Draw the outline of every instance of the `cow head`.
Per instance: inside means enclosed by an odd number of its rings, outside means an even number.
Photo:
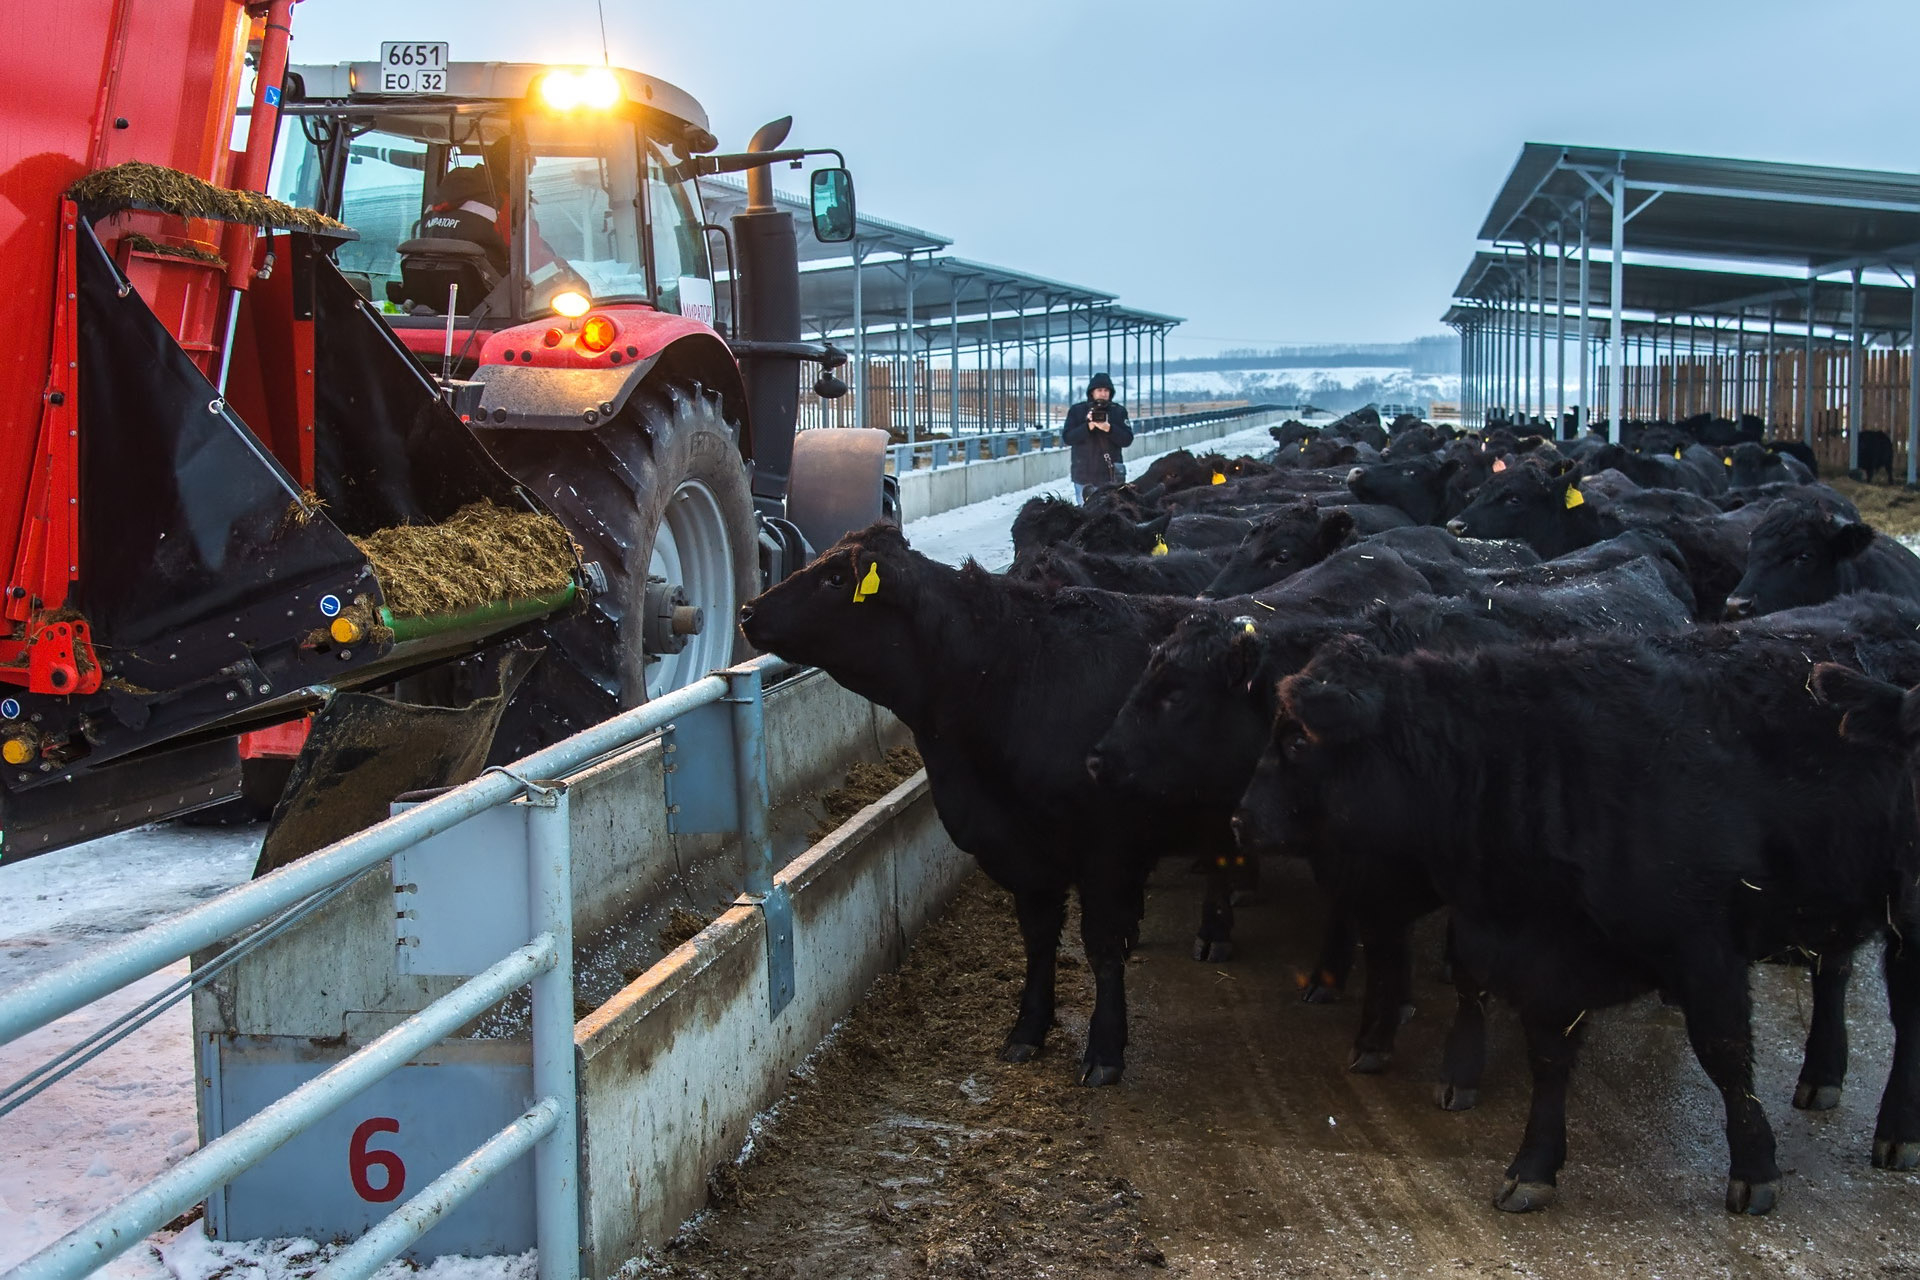
[[[919,680],[913,643],[914,612],[924,574],[941,569],[911,550],[903,534],[894,525],[879,523],[846,535],[811,563],[741,607],[741,627],[748,641],[757,649],[826,670],[838,683],[899,713],[912,700]]]
[[[1258,754],[1269,723],[1261,691],[1252,688],[1261,660],[1260,642],[1249,619],[1228,619],[1212,613],[1193,613],[1154,650],[1143,673],[1088,760],[1089,771],[1099,782],[1146,794],[1232,806],[1246,783],[1246,770],[1227,767],[1235,759],[1250,763]]]
[[[1448,485],[1461,469],[1460,460],[1424,454],[1352,468],[1347,477],[1348,490],[1360,501],[1394,506],[1418,524],[1438,524],[1446,512]]]
[[[1544,557],[1558,556],[1593,539],[1580,536],[1573,526],[1588,501],[1579,488],[1580,476],[1570,463],[1562,462],[1548,466],[1530,461],[1509,465],[1505,470],[1492,474],[1458,516],[1448,521],[1446,527],[1458,537],[1525,540]]]
[[[1012,522],[1011,537],[1016,554],[1034,548],[1064,543],[1086,522],[1086,512],[1071,501],[1050,496],[1043,496],[1028,500],[1022,506]]]
[[[1844,738],[1859,744],[1908,757],[1920,743],[1920,687],[1908,690],[1837,664],[1823,663],[1815,667],[1809,684],[1818,700],[1843,714],[1839,731]]]
[[[1302,670],[1278,683],[1278,707],[1266,746],[1232,823],[1240,847],[1249,853],[1305,848],[1331,809],[1341,807],[1355,790],[1364,798],[1369,791],[1352,762],[1354,747],[1376,736],[1384,723],[1385,696],[1375,673],[1383,660],[1373,645],[1354,636],[1328,641]]]
[[[1849,561],[1870,549],[1876,536],[1872,527],[1845,517],[1813,499],[1787,498],[1774,503],[1750,536],[1746,571],[1727,601],[1726,614],[1732,620],[1823,602],[1843,593],[1843,575]]]
[[[1310,503],[1296,503],[1260,520],[1244,538],[1232,556],[1202,594],[1203,598],[1224,598],[1260,590],[1326,558],[1350,539],[1356,528],[1351,514],[1339,508],[1321,509]]]

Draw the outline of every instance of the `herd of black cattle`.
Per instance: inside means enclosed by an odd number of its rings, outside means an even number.
[[[1880,934],[1896,1046],[1870,1152],[1877,1168],[1920,1168],[1920,836],[1907,756],[1919,733],[1920,557],[1862,523],[1849,501],[1816,479],[1810,455],[1723,421],[1624,425],[1621,440],[1551,441],[1499,425],[1472,436],[1362,412],[1319,430],[1288,422],[1266,461],[1174,453],[1082,506],[1039,498],[1018,513],[1012,569],[952,568],[917,554],[886,524],[856,532],[742,610],[754,646],[813,666],[895,713],[913,732],[945,828],[1012,897],[1026,948],[1026,979],[1003,1058],[1037,1056],[1054,1021],[1055,952],[1074,890],[1096,991],[1080,1076],[1091,1085],[1118,1081],[1126,1042],[1125,963],[1143,915],[1145,876],[1161,856],[1197,856],[1210,874],[1194,955],[1214,962],[1230,956],[1233,893],[1262,855],[1303,856],[1335,905],[1306,999],[1329,999],[1364,946],[1364,991],[1351,1071],[1384,1071],[1411,995],[1411,925],[1444,906],[1458,1007],[1447,1038],[1440,1105],[1472,1107],[1484,1062],[1486,1001],[1497,996],[1519,1013],[1533,1080],[1530,1120],[1495,1203],[1516,1212],[1550,1203],[1564,1157],[1566,1085],[1590,1012],[1655,992],[1682,1011],[1693,1051],[1725,1102],[1729,1211],[1765,1214],[1779,1194],[1774,1138],[1753,1086],[1749,966],[1783,958],[1811,969],[1812,1014],[1794,1106],[1835,1107],[1848,1065],[1844,997],[1856,949]]]

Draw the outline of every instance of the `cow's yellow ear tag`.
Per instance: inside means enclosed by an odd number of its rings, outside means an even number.
[[[1492,465],[1492,471],[1496,473],[1502,472],[1507,469],[1507,465],[1504,459],[1496,457]]]
[[[869,568],[866,574],[856,587],[853,597],[853,603],[860,603],[877,594],[880,587],[880,580],[878,572],[878,564],[876,560]]]
[[[1730,468],[1734,465],[1732,459],[1729,457],[1723,457],[1723,465]]]
[[[1583,505],[1585,501],[1583,493],[1577,486],[1569,485],[1565,491],[1564,504],[1566,509],[1572,509]]]
[[[1163,535],[1156,535],[1155,542],[1150,554],[1154,556],[1165,556],[1171,551]]]
[[[1677,447],[1673,452],[1673,458],[1676,460],[1683,460],[1683,451]]]
[[[1226,483],[1226,477],[1221,471],[1216,471],[1212,474],[1211,485],[1221,485]]]
[[[1248,635],[1252,635],[1256,634],[1256,626],[1254,622],[1249,619],[1243,621],[1242,628],[1244,633]]]

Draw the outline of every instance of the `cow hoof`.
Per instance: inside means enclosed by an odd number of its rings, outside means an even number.
[[[1079,1083],[1086,1086],[1094,1087],[1115,1085],[1121,1080],[1123,1066],[1116,1064],[1090,1064],[1084,1064]]]
[[[1192,950],[1195,961],[1218,963],[1230,962],[1232,955],[1232,944],[1230,940],[1211,940],[1201,937],[1196,939]]]
[[[1765,1215],[1773,1209],[1777,1200],[1779,1185],[1778,1181],[1760,1182],[1749,1182],[1738,1179],[1729,1179],[1726,1194],[1726,1207],[1729,1212],[1756,1216]]]
[[[1793,1098],[1793,1106],[1800,1110],[1821,1111],[1834,1109],[1838,1105],[1841,1094],[1841,1085],[1817,1085],[1802,1080],[1797,1084]]]
[[[1875,1168],[1898,1171],[1910,1171],[1920,1167],[1920,1142],[1899,1142],[1883,1139],[1876,1139],[1873,1146],[1873,1164]]]
[[[1437,1092],[1437,1103],[1440,1108],[1447,1111],[1464,1111],[1472,1109],[1478,1104],[1478,1089],[1448,1083],[1441,1085]]]
[[[1024,1043],[1010,1040],[1004,1044],[1000,1054],[1000,1060],[1007,1063],[1023,1063],[1031,1061],[1042,1053],[1042,1045]]]
[[[1508,1178],[1495,1198],[1495,1207],[1505,1212],[1522,1213],[1541,1210],[1552,1204],[1557,1194],[1557,1188],[1551,1183],[1526,1182],[1513,1178]]]
[[[1369,1050],[1356,1050],[1350,1061],[1349,1072],[1357,1074],[1379,1074],[1385,1072],[1391,1059],[1391,1051]]]
[[[1303,989],[1301,998],[1304,1003],[1313,1004],[1330,1004],[1339,1001],[1342,995],[1341,989],[1335,985],[1317,979],[1309,982]]]

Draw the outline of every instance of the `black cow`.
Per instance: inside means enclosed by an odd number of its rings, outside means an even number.
[[[1451,451],[1449,455],[1429,454],[1352,468],[1345,479],[1352,496],[1362,502],[1384,504],[1398,508],[1416,524],[1439,525],[1466,507],[1470,491],[1492,475],[1495,458],[1475,454],[1479,460],[1471,463],[1461,456],[1462,450]],[[1502,471],[1511,464],[1500,461]]]
[[[1764,445],[1769,451],[1789,455],[1806,467],[1810,476],[1817,479],[1819,475],[1819,466],[1817,458],[1810,445],[1800,441],[1773,440]]]
[[[1726,617],[1736,619],[1820,603],[1840,596],[1863,592],[1878,592],[1920,602],[1920,557],[1899,543],[1856,520],[1840,515],[1815,496],[1778,499],[1770,506],[1751,535],[1745,573],[1726,602]]]
[[[1145,875],[1158,857],[1171,852],[1233,853],[1225,819],[1102,785],[1087,773],[1086,758],[1144,667],[1151,647],[1197,606],[1190,600],[1078,590],[1050,592],[968,564],[956,570],[913,552],[897,527],[879,524],[848,535],[812,563],[742,608],[742,630],[754,647],[823,668],[837,683],[893,711],[909,728],[926,766],[937,812],[955,844],[975,857],[987,875],[1012,892],[1028,957],[1020,1009],[1001,1056],[1022,1062],[1038,1054],[1054,1018],[1054,959],[1070,889],[1080,894],[1083,943],[1097,989],[1080,1079],[1089,1084],[1117,1083],[1123,1068],[1126,1029],[1123,964],[1142,912]],[[1353,609],[1355,600],[1406,598],[1424,589],[1424,581],[1389,551],[1362,561],[1344,552],[1296,577],[1303,594],[1290,597],[1291,582],[1262,597],[1220,602],[1220,612],[1264,611],[1259,604],[1328,615]]]
[[[1615,565],[1579,579],[1547,586],[1501,587],[1466,597],[1410,596],[1339,617],[1253,610],[1236,622],[1211,614],[1191,614],[1152,654],[1145,671],[1089,759],[1089,767],[1124,790],[1191,804],[1230,814],[1250,779],[1273,718],[1275,683],[1300,668],[1320,645],[1338,635],[1361,635],[1395,652],[1429,648],[1460,649],[1613,630],[1645,635],[1683,626],[1690,616],[1687,600],[1673,594],[1667,567],[1650,558]],[[1232,933],[1231,901],[1222,876],[1212,880],[1195,954],[1220,959],[1212,944]],[[1342,986],[1352,957],[1336,929],[1316,965],[1304,998],[1324,1001]],[[1397,1015],[1387,1024],[1364,1026],[1352,1061],[1360,1071],[1384,1069],[1397,1025],[1398,999],[1379,1006]],[[1462,1106],[1477,1085],[1477,1071],[1463,1067],[1452,1083]],[[1368,973],[1386,974],[1386,942]]]
[[[1260,519],[1201,593],[1215,599],[1257,591],[1324,560],[1356,535],[1354,516],[1342,507],[1323,509],[1312,503],[1298,502]]]
[[[1699,618],[1719,619],[1726,599],[1744,572],[1748,526],[1754,514],[1724,513],[1702,497],[1678,492],[1650,490],[1624,495],[1602,506],[1589,498],[1576,472],[1566,468],[1550,469],[1530,463],[1513,466],[1487,480],[1469,505],[1446,526],[1459,537],[1524,540],[1549,559],[1620,533],[1631,527],[1652,529],[1669,538],[1685,557]]]
[[[1644,639],[1605,637],[1460,655],[1385,656],[1361,642],[1337,641],[1281,686],[1273,736],[1234,822],[1244,846],[1303,849],[1324,881],[1392,909],[1412,884],[1427,884],[1452,908],[1454,964],[1520,1012],[1535,1082],[1527,1131],[1495,1204],[1519,1212],[1550,1203],[1564,1157],[1566,1088],[1588,1013],[1658,989],[1682,1008],[1696,1055],[1723,1098],[1731,1160],[1725,1201],[1730,1212],[1767,1213],[1779,1192],[1772,1131],[1753,1090],[1748,968],[1754,960],[1793,949],[1823,957],[1849,956],[1867,936],[1883,935],[1897,1048],[1872,1147],[1876,1167],[1920,1167],[1920,947],[1900,944],[1920,929],[1920,838],[1911,791],[1896,759],[1841,738],[1839,717],[1808,690],[1815,662],[1837,661],[1906,683],[1920,677],[1920,608],[1866,596],[1745,624]],[[1833,990],[1811,1029],[1797,1102],[1844,1071],[1844,1025]]]
[[[1791,453],[1750,442],[1745,442],[1734,447],[1729,454],[1729,478],[1733,491],[1752,490],[1771,484],[1804,484],[1813,480],[1813,474]]]
[[[1876,471],[1885,470],[1889,484],[1893,483],[1893,469],[1894,453],[1892,440],[1887,432],[1878,430],[1861,430],[1858,446],[1858,471],[1860,478],[1870,483]]]
[[[1196,596],[1214,579],[1219,567],[1217,561],[1193,550],[1170,550],[1163,554],[1105,554],[1057,546],[1019,553],[1007,571],[1010,577],[1056,590],[1068,587],[1089,587],[1126,594]]]

